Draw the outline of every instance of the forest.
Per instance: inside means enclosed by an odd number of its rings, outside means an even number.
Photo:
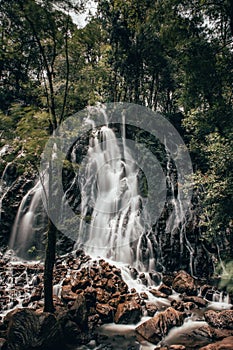
[[[221,285],[228,292],[233,294],[233,111],[233,2],[229,0],[127,0],[97,0],[89,2],[84,0],[1,0],[0,5],[0,168],[1,185],[0,189],[2,214],[0,220],[1,251],[5,252],[20,202],[15,201],[10,191],[17,193],[16,182],[23,178],[21,200],[37,176],[42,154],[48,139],[64,121],[87,107],[108,103],[132,103],[160,113],[174,126],[181,136],[190,154],[193,170],[192,178],[193,194],[191,211],[193,232],[209,255],[213,266],[205,275],[226,276]],[[56,252],[53,223],[49,220],[48,242],[47,247],[48,290],[47,311],[53,310],[51,291],[52,275]],[[167,261],[168,270],[186,268],[185,262],[179,266]],[[30,248],[33,259],[37,253],[33,244]],[[85,25],[79,25],[80,16],[85,17]],[[203,270],[210,263],[203,262]],[[142,135],[146,142],[148,135]],[[8,177],[11,183],[7,185]],[[10,194],[7,200],[7,190]]]

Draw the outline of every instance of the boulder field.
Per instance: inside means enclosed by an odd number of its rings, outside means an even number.
[[[122,276],[121,269],[103,259],[93,260],[82,251],[78,251],[57,258],[54,273],[54,302],[56,310],[54,314],[43,312],[43,264],[36,262],[31,263],[15,261],[9,257],[1,257],[0,264],[0,301],[1,311],[0,334],[0,350],[22,350],[70,349],[74,346],[87,344],[95,339],[98,343],[99,331],[104,324],[113,323],[120,325],[135,325],[134,336],[136,343],[147,341],[155,345],[155,349],[185,349],[190,350],[233,349],[232,341],[233,337],[233,312],[231,304],[227,304],[227,309],[216,311],[211,308],[213,297],[222,293],[204,281],[198,281],[184,271],[179,271],[172,274],[163,276],[157,285],[149,285],[140,291],[128,287]],[[193,320],[202,322],[200,326],[193,329],[180,344],[174,337],[174,343],[167,341],[169,332],[173,329],[180,329]],[[133,268],[134,273],[133,278],[138,280],[141,287],[147,275],[137,273]],[[137,349],[132,345],[131,349]]]

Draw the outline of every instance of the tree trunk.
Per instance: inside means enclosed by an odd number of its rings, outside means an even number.
[[[56,231],[57,229],[49,217],[48,222],[47,243],[46,248],[46,252],[44,270],[44,312],[49,312],[53,313],[55,310],[53,302],[53,270],[55,262],[56,248]]]
[[[47,205],[48,219],[48,223],[47,240],[45,256],[44,275],[44,311],[53,313],[55,310],[53,302],[53,271],[55,262],[56,252],[56,237],[57,229],[51,219],[54,210],[56,210],[53,195],[54,185],[54,181],[56,177],[53,171],[51,158],[48,165],[48,176],[49,174],[48,183]]]

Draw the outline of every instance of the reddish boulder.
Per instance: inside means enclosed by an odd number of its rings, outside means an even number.
[[[72,319],[72,321],[76,322],[82,330],[87,328],[88,317],[88,313],[86,304],[86,300],[83,294],[78,294],[75,301],[68,312]]]
[[[191,276],[186,272],[182,270],[178,272],[174,279],[172,284],[172,288],[178,293],[184,293],[188,295],[196,295],[197,293],[197,289],[196,287],[194,278]]]
[[[168,308],[168,309],[163,312],[156,314],[154,317],[143,323],[136,328],[136,332],[140,334],[142,337],[151,342],[155,344],[157,344],[169,331],[173,327],[182,325],[184,321],[184,313],[182,313],[176,310],[171,307]]]
[[[163,283],[159,286],[158,291],[160,291],[162,293],[167,294],[165,295],[170,296],[172,293],[172,288],[168,286]]]
[[[96,288],[97,295],[96,296],[96,300],[100,303],[108,303],[109,299],[111,298],[111,294],[106,291],[105,289],[101,288]]]
[[[79,289],[83,290],[87,287],[91,285],[90,279],[86,278],[84,278],[80,280],[76,280],[73,284],[72,287],[72,291],[75,292]]]
[[[87,287],[84,292],[85,297],[87,306],[89,308],[93,306],[95,306],[96,301],[96,297],[97,293],[96,289],[92,287]]]
[[[124,324],[132,324],[138,323],[142,315],[142,309],[140,305],[133,299],[131,300],[123,302],[125,303],[120,303],[117,308],[116,315],[115,313],[114,321],[115,323]]]
[[[77,297],[77,294],[72,291],[71,289],[71,285],[64,285],[63,287],[62,285],[61,298],[62,300],[66,302],[73,301],[75,301]]]
[[[155,303],[149,302],[147,302],[145,308],[146,306],[147,314],[148,316],[153,317],[158,310],[158,308]]]
[[[191,302],[195,304],[199,307],[203,308],[207,306],[207,301],[200,297],[196,296],[184,296],[183,298],[184,302]]]
[[[182,312],[184,312],[184,303],[182,301],[176,300],[172,300],[171,305],[175,310]]]
[[[221,328],[233,330],[233,310],[224,310],[220,312],[216,312],[212,310],[205,311],[204,316],[207,323],[216,328]]]
[[[225,338],[223,340],[216,342],[200,348],[199,350],[232,350],[233,348],[233,336]]]
[[[146,300],[149,299],[148,294],[145,292],[141,292],[140,295],[141,298]]]
[[[8,325],[7,336],[7,350],[24,350],[34,348],[42,348],[50,347],[54,346],[54,349],[58,345],[61,339],[61,329],[59,324],[56,318],[53,314],[47,313],[37,313],[30,309],[25,308],[23,309],[16,309],[7,314],[4,321]]]
[[[161,298],[167,298],[167,295],[158,290],[153,288],[154,289],[149,289],[149,292],[156,297]]]
[[[97,303],[96,306],[96,311],[99,315],[101,320],[104,322],[113,322],[114,313],[115,309],[111,306],[107,304],[103,304]]]

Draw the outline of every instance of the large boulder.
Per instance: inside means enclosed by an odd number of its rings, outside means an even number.
[[[70,314],[72,321],[73,321],[79,325],[79,326],[82,330],[86,330],[88,325],[88,313],[86,304],[86,300],[83,294],[78,294],[75,301],[68,312]]]
[[[225,338],[223,340],[216,342],[200,348],[199,350],[232,350],[233,348],[233,336]]]
[[[106,323],[111,322],[113,322],[113,318],[115,309],[111,306],[107,304],[103,304],[97,303],[96,306],[96,310],[99,315],[101,320]]]
[[[25,350],[33,348],[44,349],[52,349],[58,345],[61,340],[61,329],[57,321],[56,317],[52,314],[43,312],[41,313],[37,313],[30,309],[24,308],[26,309],[16,309],[6,315],[4,322],[8,324],[7,337],[7,350]]]
[[[172,295],[172,288],[163,283],[159,286],[158,291],[162,293],[163,293],[168,296]]]
[[[140,304],[134,299],[130,300],[126,300],[124,303],[119,303],[114,319],[115,324],[116,323],[123,324],[134,324],[140,321],[142,314],[142,309]]]
[[[151,288],[153,289],[149,289],[149,292],[154,296],[160,298],[167,298],[168,296],[168,295],[162,292],[155,288]]]
[[[156,304],[152,302],[147,302],[145,306],[147,313],[148,316],[153,317],[158,310],[158,308]]]
[[[191,276],[186,272],[182,270],[178,272],[174,279],[172,285],[172,287],[176,292],[180,293],[184,293],[188,295],[196,295],[197,293],[197,289],[196,287],[194,278]]]
[[[187,302],[191,302],[197,305],[198,307],[203,308],[207,306],[208,302],[202,298],[197,296],[184,296],[183,299],[183,301],[187,303]]]
[[[136,328],[136,332],[140,334],[142,337],[151,342],[155,344],[157,344],[169,331],[172,327],[179,326],[183,324],[185,315],[184,313],[178,311],[171,307],[168,308],[168,309],[163,312],[160,313],[155,315],[154,317],[143,323]]]
[[[209,310],[204,313],[205,320],[213,327],[218,328],[228,329],[233,330],[233,310],[224,310],[220,312],[216,312],[212,310]]]

